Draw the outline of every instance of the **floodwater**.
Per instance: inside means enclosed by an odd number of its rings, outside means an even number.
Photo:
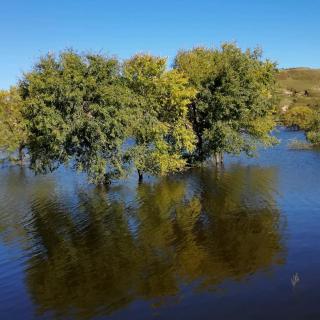
[[[105,189],[86,184],[85,177],[62,168],[47,176],[34,176],[29,170],[16,167],[1,167],[0,172],[0,319],[184,319],[320,319],[320,153],[316,151],[290,151],[287,145],[290,139],[303,139],[303,133],[280,130],[276,134],[281,141],[276,147],[260,151],[258,158],[228,157],[225,166],[218,171],[213,167],[196,169],[161,179],[148,178],[144,183],[138,184],[135,176]]]

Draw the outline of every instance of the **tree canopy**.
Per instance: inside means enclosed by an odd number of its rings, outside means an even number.
[[[283,118],[283,124],[288,127],[297,130],[301,130],[305,131],[307,141],[314,145],[320,145],[320,113],[316,110],[312,109],[307,106],[294,106],[284,113]]]
[[[275,76],[277,71],[274,62],[262,60],[261,50],[257,49],[253,51],[248,50],[244,52],[234,44],[225,44],[219,49],[196,48],[188,51],[180,51],[175,60],[175,68],[189,76],[190,82],[198,88],[198,93],[192,104],[189,116],[198,139],[197,149],[195,158],[202,161],[214,154],[220,158],[224,152],[235,153],[245,152],[250,155],[259,143],[270,145],[274,140],[269,134],[275,124],[272,115],[275,106],[274,99],[276,84]]]
[[[164,174],[182,169],[186,164],[186,160],[183,156],[185,152],[191,152],[194,148],[195,138],[191,124],[188,119],[188,107],[196,92],[188,83],[188,79],[177,70],[166,71],[166,59],[149,55],[137,55],[126,61],[124,65],[124,77],[129,88],[133,91],[136,98],[135,118],[132,124],[132,129],[131,133],[134,140],[133,146],[129,149],[128,153],[139,173],[140,180],[144,171],[153,174]]]
[[[243,51],[232,43],[223,45],[220,49],[200,48],[178,52],[172,68],[168,68],[166,58],[140,53],[121,63],[115,58],[97,54],[80,54],[71,50],[64,51],[58,55],[49,54],[39,59],[31,71],[24,74],[17,88],[0,96],[0,130],[5,132],[0,139],[0,149],[15,150],[25,147],[30,156],[30,166],[36,173],[45,173],[55,170],[62,164],[71,166],[80,171],[87,173],[93,183],[109,182],[114,178],[122,176],[132,168],[137,169],[140,180],[145,172],[154,175],[162,175],[182,170],[191,163],[202,162],[215,155],[218,162],[225,152],[236,154],[242,152],[252,154],[258,144],[270,145],[274,141],[270,133],[275,124],[272,114],[275,106],[276,66],[272,61],[263,60],[260,49]],[[9,104],[12,110],[6,119]],[[15,127],[14,134],[10,131],[13,123]]]
[[[14,87],[7,91],[1,90],[0,93],[0,150],[6,153],[9,157],[18,152],[19,161],[23,161],[23,150],[26,145],[27,141],[27,134],[26,121],[23,116],[22,109],[22,101],[18,93],[17,89]]]
[[[304,130],[309,130],[313,125],[315,120],[316,114],[316,112],[312,109],[306,106],[297,106],[290,109],[284,114],[283,119],[284,124],[288,127]]]
[[[124,110],[130,100],[125,86],[121,85],[119,75],[119,62],[115,59],[93,54],[81,55],[71,51],[66,51],[58,56],[48,55],[42,58],[36,65],[32,71],[24,75],[20,83],[20,90],[26,106],[25,116],[28,121],[29,135],[29,149],[31,157],[31,167],[37,172],[45,172],[55,170],[61,163],[70,164],[78,170],[87,172],[92,181],[97,182],[108,181],[112,176],[120,174],[122,170],[121,147],[125,134],[126,123]]]

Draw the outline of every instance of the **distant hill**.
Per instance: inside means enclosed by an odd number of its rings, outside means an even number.
[[[308,106],[320,110],[320,69],[302,68],[298,68],[282,69],[278,75],[279,87],[280,107],[282,111],[286,111],[289,108],[296,106]]]

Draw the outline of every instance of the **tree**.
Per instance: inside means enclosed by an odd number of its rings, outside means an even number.
[[[22,114],[22,102],[16,88],[12,88],[7,91],[0,91],[0,151],[4,152],[11,157],[14,154],[18,153],[18,159],[22,165],[24,157],[24,149],[26,145],[27,141],[27,133],[26,122]]]
[[[19,85],[21,95],[24,100],[25,108],[25,114],[30,132],[29,147],[31,158],[31,166],[35,171],[44,173],[55,170],[60,164],[70,164],[78,170],[88,173],[91,181],[98,183],[109,182],[111,178],[122,173],[121,147],[126,133],[126,107],[129,103],[128,91],[120,82],[119,65],[116,59],[93,54],[80,55],[72,51],[64,51],[58,57],[48,55],[40,59],[31,72],[25,74]]]
[[[320,113],[317,111],[306,106],[295,106],[287,111],[283,116],[283,124],[288,127],[297,130],[301,130],[305,131],[306,138],[311,144],[316,145],[320,145]]]
[[[320,143],[320,129],[318,128],[314,130],[312,130],[306,133],[307,140],[314,145],[318,145],[319,147]]]
[[[299,130],[304,130],[308,131],[309,130],[313,127],[316,117],[316,112],[310,108],[306,106],[297,106],[290,109],[284,114],[283,119],[285,126]]]
[[[199,92],[192,103],[189,118],[192,123],[198,139],[197,148],[194,159],[203,161],[214,154],[217,162],[223,161],[223,152],[237,154],[243,151],[250,155],[260,143],[267,145],[273,144],[274,140],[269,134],[275,124],[272,115],[274,107],[274,96],[276,84],[275,76],[277,71],[274,62],[261,60],[262,53],[260,49],[243,51],[234,44],[225,44],[219,49],[196,48],[189,51],[180,51],[175,60],[175,68],[183,72],[189,77],[192,84],[197,87]]]
[[[184,168],[187,163],[183,153],[191,152],[194,148],[195,137],[192,128],[192,126],[188,119],[188,107],[192,99],[195,95],[195,90],[190,86],[186,77],[176,70],[166,71],[166,59],[149,55],[144,54],[140,55],[136,55],[124,63],[124,77],[128,86],[132,91],[135,97],[135,104],[133,121],[131,125],[131,135],[134,141],[127,153],[129,157],[137,169],[140,181],[143,177],[143,173],[147,172],[153,174],[164,175],[168,173],[180,170]]]

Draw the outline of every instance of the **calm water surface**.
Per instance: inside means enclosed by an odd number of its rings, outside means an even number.
[[[108,190],[88,186],[84,177],[63,169],[51,175],[35,177],[29,170],[13,167],[0,168],[0,319],[220,319],[320,319],[320,153],[316,151],[291,151],[287,146],[289,140],[295,138],[304,139],[301,133],[280,130],[277,134],[282,143],[272,149],[262,150],[259,158],[251,159],[244,157],[228,158],[224,169],[217,171],[213,168],[197,169],[163,179],[150,179],[139,185],[134,177],[111,186]]]

